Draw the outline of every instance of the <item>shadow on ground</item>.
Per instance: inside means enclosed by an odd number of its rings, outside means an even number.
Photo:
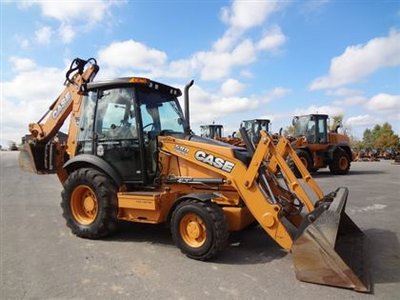
[[[270,238],[264,230],[260,226],[256,226],[237,232],[231,233],[228,247],[218,258],[214,263],[227,264],[263,264],[278,259],[284,258],[288,253],[282,250],[278,244]]]
[[[260,226],[256,226],[237,232],[231,233],[227,247],[215,258],[210,261],[214,263],[225,264],[260,264],[282,258],[288,254],[280,248],[278,244],[271,239]],[[122,242],[132,242],[136,243],[141,242],[175,247],[170,231],[163,223],[158,225],[138,223],[121,222],[119,231],[114,235],[106,239],[108,240]]]
[[[350,170],[348,174],[344,175],[335,175],[331,174],[329,170],[327,170],[323,171],[314,172],[310,175],[315,178],[322,178],[335,176],[339,176],[343,177],[350,176],[371,175],[374,175],[385,174],[385,172],[380,170]]]

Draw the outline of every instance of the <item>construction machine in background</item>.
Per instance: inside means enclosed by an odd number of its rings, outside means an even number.
[[[247,148],[238,147],[214,140],[194,135],[190,128],[188,92],[193,80],[185,88],[185,115],[179,104],[180,90],[145,78],[132,77],[98,82],[92,81],[99,68],[95,60],[75,59],[68,72],[64,90],[40,121],[29,125],[30,134],[25,139],[24,150],[20,154],[21,168],[40,174],[56,173],[63,186],[61,206],[66,223],[73,233],[82,238],[97,239],[112,234],[117,228],[118,220],[155,224],[166,223],[170,227],[173,240],[183,253],[192,259],[205,260],[213,258],[226,246],[230,232],[241,230],[256,220],[266,233],[281,247],[292,254],[297,279],[304,281],[347,288],[363,292],[371,290],[367,270],[364,266],[365,235],[345,212],[349,189],[341,187],[328,194],[324,194],[302,163],[286,138],[282,137],[275,146],[267,131],[260,131],[260,140],[255,148],[244,129],[241,133]],[[56,136],[67,116],[71,116],[67,141],[63,142]],[[290,156],[303,177],[302,181],[297,180],[286,161]]]
[[[227,136],[223,136],[223,129],[224,131],[223,125],[219,124],[213,124],[204,125],[200,125],[200,136],[204,138],[207,138],[219,141],[230,144],[236,146],[242,147],[246,146],[243,143],[242,139],[235,137],[235,131],[232,135],[225,137]]]
[[[311,115],[294,116],[292,123],[294,127],[294,139],[292,139],[292,145],[304,165],[310,172],[314,172],[321,168],[329,167],[331,173],[340,175],[347,174],[349,171],[353,155],[350,145],[350,140],[348,136],[338,133],[339,125],[332,132],[328,127],[328,115],[324,114],[309,114]],[[291,167],[296,176],[300,177],[301,175],[293,161],[288,161]]]
[[[261,131],[264,131],[268,133],[271,133],[271,121],[268,119],[252,119],[248,120],[243,120],[241,123],[240,127],[245,129],[247,134],[254,145],[256,145],[259,141],[261,137]],[[272,134],[276,141],[277,140],[278,134]]]
[[[240,133],[234,132],[227,137],[223,136],[223,125],[217,124],[210,124],[206,125],[201,125],[200,128],[201,132],[200,136],[213,139],[237,146],[244,147],[246,146],[243,141],[241,137]],[[249,120],[245,120],[240,123],[240,128],[245,128],[246,132],[253,144],[257,144],[261,136],[260,133],[263,130],[269,132],[270,120],[266,119],[253,119]]]
[[[210,124],[206,125],[201,125],[200,128],[200,132],[201,130],[200,136],[203,137],[213,139],[221,139],[223,136],[223,125],[219,124]]]

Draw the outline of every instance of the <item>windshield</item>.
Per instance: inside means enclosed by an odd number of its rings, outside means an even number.
[[[311,122],[311,121],[309,116],[304,116],[302,117],[298,117],[295,122],[294,124],[295,132],[295,136],[307,135],[307,134],[310,130],[313,124],[311,124],[316,122]]]
[[[145,88],[137,88],[137,96],[139,100],[142,118],[143,127],[143,131],[152,131],[159,132],[164,131],[176,133],[184,133],[184,117],[178,101],[175,96],[162,94],[153,90]]]

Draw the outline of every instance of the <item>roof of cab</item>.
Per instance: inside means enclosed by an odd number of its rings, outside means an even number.
[[[87,89],[89,90],[101,88],[110,88],[118,86],[129,85],[136,85],[148,87],[161,92],[161,93],[165,93],[177,96],[178,97],[182,95],[182,93],[180,89],[169,86],[165,84],[154,81],[146,78],[138,77],[122,77],[124,78],[119,78],[108,80],[98,81],[87,83]]]

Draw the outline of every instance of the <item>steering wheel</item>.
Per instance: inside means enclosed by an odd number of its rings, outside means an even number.
[[[143,130],[148,127],[150,126],[154,127],[155,124],[154,123],[150,123],[146,125],[143,127]]]

